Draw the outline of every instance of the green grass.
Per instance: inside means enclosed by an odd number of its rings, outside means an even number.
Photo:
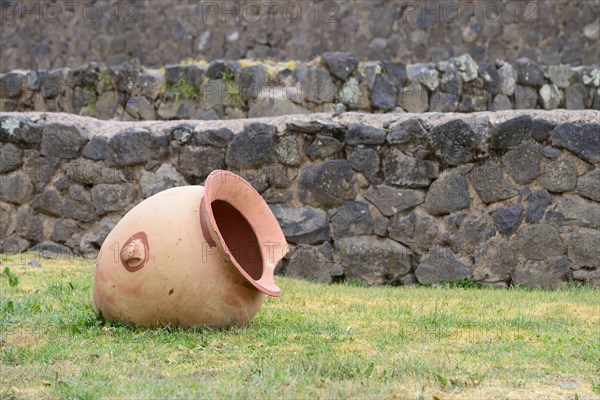
[[[326,286],[287,278],[277,279],[285,294],[278,299],[269,298],[249,326],[243,329],[189,331],[171,328],[149,330],[104,322],[93,313],[90,300],[94,261],[38,259],[43,268],[28,265],[34,254],[2,256],[0,279],[0,398],[249,398],[526,399],[592,399],[600,397],[599,362],[599,339],[600,315],[598,290],[588,287],[570,287],[557,291],[518,289],[465,288],[460,285],[435,287],[362,287],[350,284]]]
[[[97,115],[97,100],[98,102],[97,88],[95,84],[90,84],[86,89],[88,101],[87,105],[90,115],[94,117]]]
[[[175,99],[176,104],[180,98],[183,98],[189,100],[197,101],[200,97],[201,94],[199,89],[187,81],[187,80],[183,75],[175,84],[171,84],[165,80],[165,90],[169,92]]]
[[[242,105],[243,101],[242,102],[241,90],[240,86],[235,84],[234,77],[231,73],[224,71],[221,75],[226,87],[226,96],[225,100],[228,105],[232,105],[234,106],[238,105]]]

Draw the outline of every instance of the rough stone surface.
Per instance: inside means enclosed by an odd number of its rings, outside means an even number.
[[[578,270],[572,271],[572,275],[574,280],[583,282],[592,285],[596,287],[600,286],[600,269],[594,269],[590,270],[588,269],[582,269]]]
[[[14,231],[16,222],[16,218],[15,207],[7,203],[0,202],[0,210],[2,217],[0,220],[0,239],[3,239],[7,237]]]
[[[503,62],[498,71],[500,77],[501,85],[501,93],[507,96],[512,96],[515,90],[517,81],[517,72],[511,64]]]
[[[514,284],[546,289],[553,289],[558,288],[564,285],[570,273],[570,267],[568,261],[565,257],[561,257],[548,261],[536,261],[528,260],[517,265],[512,275],[512,283]]]
[[[516,232],[521,222],[523,214],[523,207],[520,203],[508,206],[502,207],[492,212],[492,217],[495,225],[498,230],[502,235],[509,236]]]
[[[304,133],[313,135],[318,134],[326,134],[335,135],[343,132],[344,130],[340,124],[334,121],[329,119],[312,118],[308,120],[305,119],[301,120],[295,119],[286,123],[286,128],[287,132]]]
[[[567,88],[564,92],[564,101],[565,105],[568,110],[579,110],[586,109],[585,102],[587,95],[587,90],[582,84],[578,84]]]
[[[321,210],[309,207],[299,208],[286,205],[272,205],[271,210],[279,222],[287,240],[292,243],[318,244],[329,240],[330,236],[330,229],[327,220],[327,216],[325,212]]]
[[[561,151],[550,146],[546,146],[542,148],[541,152],[543,156],[549,159],[553,159],[557,158],[561,156]]]
[[[83,222],[92,222],[95,218],[95,209],[90,193],[81,186],[79,185],[71,185],[68,193],[63,203],[62,214],[65,217],[77,220]]]
[[[454,281],[466,278],[470,275],[470,271],[468,267],[458,260],[450,249],[446,248],[432,249],[417,267],[415,271],[415,275],[419,283],[424,284],[438,284],[442,282]]]
[[[398,92],[396,88],[392,82],[387,78],[382,76],[378,76],[375,80],[372,90],[371,97],[371,102],[373,107],[377,109],[384,110],[390,110],[395,109]]]
[[[552,84],[544,84],[540,90],[539,93],[543,108],[547,110],[550,110],[558,108],[561,102],[561,94],[559,89],[556,85]]]
[[[70,241],[74,237],[78,231],[78,228],[76,222],[71,220],[60,220],[55,223],[53,228],[52,233],[51,239],[56,242],[63,243]]]
[[[309,114],[311,111],[306,108],[293,103],[289,98],[285,98],[281,93],[285,91],[285,88],[277,88],[274,95],[268,92],[263,91],[256,101],[253,102],[248,111],[248,118],[271,117],[287,115]]]
[[[63,203],[57,191],[53,189],[47,189],[45,190],[34,198],[31,204],[31,206],[34,211],[52,216],[61,217],[63,208]]]
[[[438,237],[439,231],[434,219],[432,217],[417,215],[414,211],[407,215],[399,213],[394,217],[388,229],[388,234],[390,238],[399,242],[404,245],[408,246],[412,251],[420,255],[426,254],[429,249],[433,247]]]
[[[247,128],[235,135],[227,149],[226,160],[227,164],[239,169],[252,168],[257,168],[271,161],[272,157],[271,149],[274,139],[274,132],[264,130]]]
[[[344,146],[344,144],[333,137],[329,136],[318,135],[313,141],[306,149],[306,153],[311,159],[324,158],[337,154]]]
[[[421,84],[414,82],[410,82],[407,86],[403,86],[400,90],[398,97],[397,104],[399,106],[404,110],[411,113],[421,113],[429,110],[429,95],[426,89]]]
[[[359,201],[353,201],[347,203],[342,207],[336,211],[331,219],[334,234],[336,237],[340,237],[362,235],[369,235],[373,232],[374,226],[374,222],[367,204]]]
[[[179,157],[179,171],[185,176],[203,179],[207,177],[213,170],[219,169],[223,169],[225,165],[224,159],[221,152],[209,147],[203,147],[189,146],[184,149]]]
[[[160,158],[166,154],[168,147],[168,138],[163,134],[148,130],[131,128],[118,133],[111,138],[109,142],[109,148],[110,158],[117,166],[129,166],[145,162],[150,159]]]
[[[421,73],[418,78],[420,83],[424,85],[429,91],[434,91],[438,88],[439,84],[439,74],[437,70],[429,68],[425,68]]]
[[[436,163],[431,161],[410,157],[398,150],[394,149],[384,158],[383,166],[386,184],[404,187],[417,188],[425,187],[429,186],[430,182],[438,176],[438,168]]]
[[[182,145],[187,143],[192,142],[194,134],[194,127],[190,124],[184,123],[175,127],[170,130],[170,139],[176,143]]]
[[[238,79],[239,79],[240,93],[242,99],[245,100],[256,98],[260,95],[262,89],[266,84],[268,80],[268,70],[260,64],[241,69]]]
[[[531,223],[538,222],[543,218],[547,208],[552,202],[552,197],[544,188],[531,194],[527,200],[527,210],[525,214],[525,218],[526,222]]]
[[[536,118],[532,120],[531,130],[532,136],[536,141],[540,142],[544,142],[549,139],[552,131],[556,125],[553,123],[544,119]]]
[[[496,283],[509,281],[516,265],[518,261],[515,246],[513,242],[497,237],[482,243],[475,252],[474,259],[474,269],[470,277],[475,280],[490,283]]]
[[[96,160],[104,160],[108,159],[109,155],[108,139],[104,136],[93,136],[89,141],[83,148],[83,156],[89,159]]]
[[[541,171],[541,157],[539,146],[531,142],[526,142],[509,151],[503,156],[502,161],[503,166],[516,183],[524,185],[530,183],[540,175]]]
[[[459,96],[455,93],[449,93],[438,90],[433,92],[430,98],[429,112],[440,112],[444,113],[457,111],[459,103]]]
[[[310,165],[303,168],[298,183],[299,188],[301,189],[300,198],[303,203],[315,206],[329,207],[341,205],[346,201],[355,199],[356,191],[354,183],[354,175],[350,166],[345,160],[332,160]]]
[[[600,168],[595,168],[595,169],[580,177],[577,182],[577,190],[579,194],[585,197],[600,203]]]
[[[480,138],[471,128],[471,126],[460,119],[456,119],[434,127],[430,133],[430,142],[435,151],[436,156],[447,166],[454,166],[471,161],[473,159],[476,149],[480,142]]]
[[[424,202],[425,196],[423,192],[418,190],[402,189],[398,189],[383,185],[370,187],[363,196],[378,209],[384,216],[392,216],[399,212],[410,209]]]
[[[24,252],[31,247],[31,242],[21,237],[17,236],[11,236],[4,239],[0,242],[0,249],[3,253],[10,254],[16,254]]]
[[[26,175],[18,171],[8,175],[4,175],[0,177],[0,201],[18,204],[23,204],[30,200],[34,190],[32,183]]]
[[[467,182],[464,176],[455,171],[443,175],[432,183],[427,193],[425,201],[425,208],[430,215],[440,215],[449,214],[464,209],[469,208],[470,204],[470,200]]]
[[[221,128],[217,129],[212,129],[199,131],[194,134],[195,144],[202,146],[211,146],[219,148],[225,148],[230,142],[234,136],[233,132],[229,129],[225,128]]]
[[[358,148],[350,153],[347,158],[350,165],[354,170],[361,172],[373,183],[381,183],[380,180],[376,177],[380,169],[380,161],[379,154],[374,150],[370,148]]]
[[[88,185],[92,184],[109,183],[116,183],[125,182],[125,176],[121,170],[114,168],[107,167],[103,164],[81,158],[70,161],[64,164],[63,167],[64,174],[73,181]]]
[[[600,163],[600,136],[598,133],[599,125],[588,123],[576,124],[567,122],[559,125],[552,131],[551,138],[553,144],[558,147],[567,149],[583,159],[591,163]]]
[[[597,268],[600,267],[600,231],[595,229],[577,228],[569,235],[568,242],[568,251],[569,259],[577,265],[581,267]]]
[[[534,88],[529,86],[525,86],[517,85],[514,92],[514,109],[534,109],[538,106],[539,100],[538,91]]]
[[[398,123],[392,126],[387,136],[387,142],[390,144],[400,144],[405,145],[414,143],[418,143],[426,137],[427,133],[423,126],[421,121],[417,118],[412,118]]]
[[[29,207],[22,207],[17,211],[16,222],[16,233],[23,238],[37,243],[42,242],[44,237],[43,220],[41,216],[35,213]]]
[[[100,215],[106,214],[107,212],[116,211],[128,210],[135,196],[134,188],[129,184],[116,184],[112,185],[104,184],[94,185],[91,191],[91,197],[97,213]]]
[[[143,171],[140,178],[140,190],[144,198],[149,197],[164,190],[175,187],[188,185],[185,178],[179,173],[173,165],[164,163],[155,172]]]
[[[413,255],[407,248],[392,240],[378,238],[371,236],[357,236],[336,240],[335,245],[336,249],[339,254],[341,263],[345,265],[344,272],[346,280],[360,280],[368,285],[397,283],[401,277],[405,275],[411,270],[413,262]]]
[[[11,116],[0,117],[0,140],[3,142],[9,142],[17,144],[21,143],[24,144],[37,144],[41,142],[43,127],[30,121],[26,118]]]
[[[492,96],[500,95],[501,89],[501,79],[497,69],[495,63],[491,62],[487,62],[479,65],[478,68],[478,75],[482,78],[486,88],[487,88]]]
[[[319,68],[307,69],[302,67],[295,70],[295,76],[300,86],[303,97],[306,101],[318,104],[332,102],[336,87],[327,71]]]
[[[573,72],[569,66],[560,64],[562,65],[552,65],[548,66],[546,74],[552,83],[554,83],[558,87],[564,89],[568,87],[573,76]]]
[[[293,277],[307,279],[326,284],[331,283],[340,278],[343,274],[343,270],[339,264],[334,264],[333,259],[333,247],[327,242],[319,246],[314,246],[300,245],[292,254],[285,268],[285,275]]]
[[[25,162],[21,171],[22,173],[24,171],[34,185],[36,190],[40,190],[48,183],[61,161],[61,159],[57,157],[44,157],[35,152]]]
[[[407,72],[406,65],[401,62],[393,62],[389,60],[384,60],[382,63],[384,73],[389,80],[393,85],[398,86],[404,84],[406,80],[407,76]]]
[[[0,173],[3,174],[13,171],[17,169],[23,164],[22,157],[23,151],[11,143],[9,143],[0,148]]]
[[[461,77],[464,82],[469,82],[477,78],[478,72],[478,67],[471,55],[467,53],[460,56],[454,59]]]
[[[44,126],[41,147],[41,153],[46,156],[52,156],[70,159],[77,157],[85,143],[88,141],[86,133],[82,131],[77,127],[58,124],[53,124]]]
[[[100,248],[105,239],[117,223],[119,221],[109,217],[105,217],[92,226],[91,229],[85,232],[77,245],[77,250],[86,256],[95,255]]]
[[[359,62],[358,58],[353,53],[347,52],[326,52],[321,57],[325,64],[328,68],[332,75],[343,81],[345,81],[356,68],[358,66]]]
[[[346,143],[350,145],[365,144],[384,144],[387,134],[385,130],[358,124],[350,124],[347,130],[347,134],[345,139]]]
[[[544,81],[544,72],[540,65],[533,61],[527,58],[520,58],[515,61],[514,66],[517,73],[518,82],[521,84],[531,86],[541,86]]]
[[[501,166],[497,163],[491,162],[487,164],[475,167],[469,175],[470,180],[482,201],[487,204],[515,197],[518,193],[517,187],[506,180],[503,176]]]
[[[345,105],[352,109],[368,109],[370,105],[368,87],[362,83],[355,77],[352,77],[347,80],[338,93],[339,100]]]
[[[567,220],[579,226],[596,228],[600,228],[600,204],[593,202],[587,201],[577,196],[571,195],[566,195],[559,200],[556,208],[556,212],[562,215]]]
[[[297,166],[301,165],[303,158],[300,153],[297,141],[294,136],[283,136],[285,137],[278,138],[274,147],[274,152],[277,158],[282,164],[292,166]]]
[[[539,224],[525,227],[518,232],[517,237],[518,249],[521,256],[529,260],[548,260],[563,255],[566,251],[566,247],[556,229],[547,224]]]
[[[541,183],[544,188],[551,192],[557,193],[574,190],[577,183],[577,171],[576,167],[572,161],[566,158],[550,162],[544,167],[544,171],[541,178]]]
[[[529,136],[531,132],[532,121],[531,117],[527,115],[523,115],[498,124],[493,127],[493,131],[490,146],[491,149],[501,150],[516,146]]]
[[[63,256],[68,257],[74,257],[71,249],[63,245],[51,242],[42,242],[44,243],[39,243],[30,248],[28,251],[35,252],[40,256],[45,259],[51,259]]]

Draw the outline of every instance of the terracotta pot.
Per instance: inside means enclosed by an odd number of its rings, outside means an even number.
[[[257,312],[266,295],[280,297],[281,291],[274,282],[274,268],[285,252],[287,245],[282,230],[265,201],[244,179],[231,172],[216,170],[206,179],[205,186],[184,186],[163,191],[143,201],[127,213],[105,239],[98,257],[94,280],[93,305],[105,318],[146,327],[167,325],[184,327],[203,326],[223,327],[235,324],[242,326],[248,323]]]

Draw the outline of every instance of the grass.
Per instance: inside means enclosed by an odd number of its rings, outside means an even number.
[[[97,76],[99,80],[104,82],[109,88],[114,88],[115,86],[115,82],[113,78],[108,71],[104,70],[101,70],[97,72]]]
[[[241,94],[241,90],[240,86],[235,84],[234,77],[231,73],[224,71],[221,75],[226,88],[225,98],[225,102],[229,105],[240,105],[243,103]]]
[[[94,117],[97,116],[97,100],[98,102],[97,88],[95,84],[91,84],[86,88],[88,103],[87,101],[87,105],[90,115]]]
[[[2,256],[0,283],[0,398],[215,398],[384,398],[407,399],[599,399],[600,315],[598,290],[584,286],[552,291],[518,289],[465,288],[458,284],[438,287],[362,287],[353,283],[328,286],[287,278],[277,278],[285,294],[277,299],[268,299],[250,325],[243,329],[188,331],[175,328],[148,330],[103,321],[92,312],[90,297],[94,264],[91,260],[73,259],[46,260],[29,254]],[[42,264],[41,268],[29,264],[34,258]]]
[[[165,79],[165,90],[171,93],[172,96],[174,96],[176,104],[180,98],[182,98],[195,101],[199,99],[201,94],[199,89],[187,81],[188,80],[183,75],[177,82],[173,84],[168,82]]]

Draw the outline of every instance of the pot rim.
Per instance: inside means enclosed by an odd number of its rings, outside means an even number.
[[[223,170],[213,170],[205,180],[203,197],[201,207],[205,207],[206,215],[211,226],[218,238],[218,240],[228,258],[235,267],[250,284],[260,291],[270,296],[275,297],[281,296],[282,290],[278,287],[274,281],[274,269],[275,265],[283,255],[278,259],[274,259],[272,263],[268,263],[265,259],[269,255],[264,253],[264,247],[260,245],[261,241],[253,225],[269,226],[273,231],[271,240],[275,239],[276,242],[287,244],[285,237],[277,220],[271,211],[267,203],[262,197],[252,186],[252,185],[240,176],[232,172]],[[246,190],[249,190],[254,200],[253,204],[262,209],[263,215],[267,220],[262,219],[258,222],[250,215],[246,215],[239,210],[235,205],[230,203],[250,224],[259,242],[259,247],[263,258],[262,267],[262,273],[259,279],[254,279],[241,265],[235,258],[233,254],[228,247],[216,221],[212,207],[213,196],[218,190],[218,182],[216,178],[225,178],[230,177],[240,183],[246,185]],[[251,224],[254,220],[255,224]]]

